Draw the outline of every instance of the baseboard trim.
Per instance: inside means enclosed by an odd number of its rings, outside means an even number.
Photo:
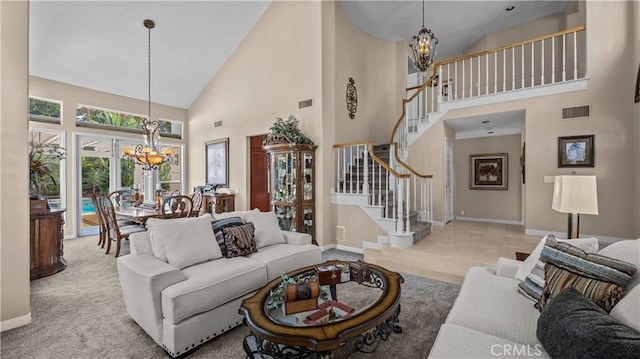
[[[496,219],[484,218],[469,217],[463,216],[456,216],[455,219],[458,220],[467,221],[478,222],[489,223],[502,224],[517,225],[521,225],[525,224],[521,221],[511,220]]]
[[[598,239],[599,244],[603,247],[619,241],[626,240],[632,240],[636,238],[630,238],[616,237],[587,234],[580,234],[580,238],[594,237]],[[551,234],[559,238],[567,238],[567,232],[560,232],[543,230],[531,229],[525,229],[525,235],[539,236],[542,237],[546,235]]]
[[[363,254],[364,252],[365,251],[361,248],[358,248],[349,246],[341,245],[336,245],[336,249],[354,253]]]
[[[0,332],[2,332],[6,331],[26,325],[31,323],[32,319],[31,317],[31,313],[29,312],[28,314],[0,322]]]

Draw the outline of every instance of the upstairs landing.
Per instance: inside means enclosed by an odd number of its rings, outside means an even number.
[[[394,248],[386,246],[379,249],[367,248],[364,252],[364,261],[383,266],[391,270],[412,274],[457,284],[461,284],[469,268],[473,266],[483,266],[496,263],[499,257],[515,259],[515,251],[530,253],[538,243],[541,237],[525,235],[523,226],[464,221],[456,220],[443,227],[434,226],[430,235],[410,248],[406,249]]]

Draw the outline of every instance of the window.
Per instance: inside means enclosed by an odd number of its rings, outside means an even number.
[[[30,151],[29,155],[30,163],[30,195],[36,195],[43,196],[47,198],[52,209],[58,209],[64,206],[64,188],[61,184],[65,183],[65,166],[66,151],[64,145],[64,133],[50,130],[30,129]]]
[[[61,118],[62,102],[53,100],[42,99],[31,97],[30,96],[29,101],[30,120],[34,121],[52,123],[61,123]]]
[[[169,146],[173,152],[173,161],[171,164],[167,163],[163,163],[160,167],[158,173],[158,179],[163,191],[173,192],[177,191],[182,192],[182,146],[178,145],[173,145],[165,144],[160,146],[162,147]]]
[[[136,133],[141,133],[142,121],[146,117],[141,115],[129,114],[116,111],[102,109],[81,105],[76,106],[76,122],[79,127],[87,127],[108,129],[118,131]],[[159,119],[159,133],[161,137],[175,138],[180,139],[182,134],[182,123],[165,119]]]

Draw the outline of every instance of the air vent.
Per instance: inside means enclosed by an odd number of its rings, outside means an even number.
[[[568,120],[573,119],[586,118],[590,117],[590,105],[584,105],[586,106],[582,106],[567,108],[563,108],[562,111],[562,120]]]
[[[299,108],[301,109],[303,108],[312,106],[313,102],[312,103],[312,99],[306,99],[308,100],[300,101],[299,104]]]
[[[215,121],[214,123],[214,127],[220,127],[222,126],[222,122],[221,120],[219,121]]]

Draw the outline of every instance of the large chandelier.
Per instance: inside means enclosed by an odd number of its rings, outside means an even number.
[[[166,148],[158,149],[158,139],[159,121],[151,121],[151,29],[155,28],[155,24],[152,20],[146,19],[143,23],[148,30],[148,117],[142,119],[142,128],[144,143],[136,145],[135,148],[125,148],[122,150],[124,159],[130,159],[136,164],[142,166],[145,171],[154,170],[158,169],[162,163],[171,163],[173,152],[170,148]]]
[[[410,42],[410,47],[412,50],[413,60],[416,66],[423,72],[425,71],[432,65],[438,40],[432,31],[424,26],[424,0],[422,2],[422,27],[416,36],[415,34]]]

